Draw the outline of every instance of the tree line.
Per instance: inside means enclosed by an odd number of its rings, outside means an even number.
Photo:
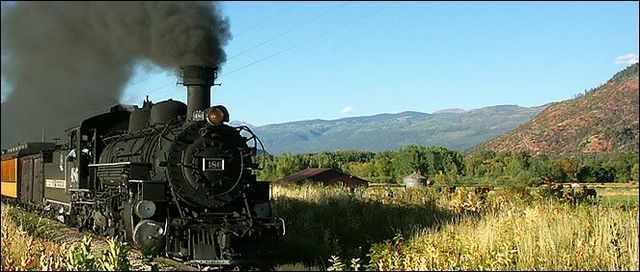
[[[638,181],[639,164],[638,153],[594,154],[575,157],[552,157],[544,155],[533,155],[528,152],[506,152],[482,151],[466,154],[442,147],[427,147],[415,145],[409,145],[397,151],[370,152],[366,151],[344,151],[297,154],[284,153],[277,156],[265,154],[259,156],[258,161],[261,169],[257,172],[259,180],[273,181],[307,168],[330,168],[377,183],[402,183],[403,178],[415,171],[441,185],[452,185],[470,183],[483,183],[487,184],[536,186],[544,181],[559,182],[621,182]]]

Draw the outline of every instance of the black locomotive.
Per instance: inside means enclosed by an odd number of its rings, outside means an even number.
[[[6,151],[2,158],[2,195],[53,211],[61,221],[106,235],[120,237],[141,249],[179,259],[191,264],[232,265],[254,261],[266,251],[270,251],[271,243],[285,231],[284,221],[271,215],[269,183],[257,181],[253,171],[257,166],[254,160],[260,140],[247,126],[228,126],[229,114],[224,106],[210,106],[210,89],[214,84],[217,68],[206,66],[181,66],[182,84],[188,88],[188,105],[171,99],[154,104],[147,99],[141,108],[116,104],[108,112],[84,120],[78,125],[67,130],[67,144],[30,143]]]

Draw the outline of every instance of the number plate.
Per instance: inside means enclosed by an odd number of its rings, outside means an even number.
[[[224,159],[218,158],[203,158],[203,171],[223,171],[225,168],[225,163]]]

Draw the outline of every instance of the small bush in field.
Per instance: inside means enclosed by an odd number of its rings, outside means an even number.
[[[127,245],[122,245],[114,238],[108,239],[108,249],[102,252],[101,257],[96,257],[92,251],[91,244],[91,239],[89,236],[85,236],[82,241],[82,242],[72,247],[67,256],[66,269],[72,271],[93,271],[97,270],[106,271],[126,271],[130,270],[130,265],[127,254],[130,249]]]
[[[583,184],[573,184],[569,186],[566,186],[562,184],[555,184],[553,185],[545,185],[541,186],[537,189],[536,194],[538,198],[563,202],[575,204],[586,203],[592,203],[597,202],[595,190],[587,188],[587,186]]]
[[[327,268],[327,271],[358,271],[362,267],[360,258],[355,258],[351,259],[350,263],[348,268],[347,269],[347,264],[343,263],[340,257],[338,256],[332,255],[330,259],[328,260],[330,264],[332,265]]]
[[[344,271],[344,270],[346,266],[341,260],[340,257],[339,257],[332,255],[329,261],[331,264],[331,266],[327,268],[327,271]]]
[[[82,242],[73,246],[67,255],[66,262],[65,264],[67,269],[71,271],[92,271],[97,270],[96,259],[92,252],[91,245],[91,240],[92,240],[89,236],[85,236],[82,241]]]
[[[112,271],[128,271],[130,268],[130,264],[128,259],[127,254],[130,249],[128,245],[124,244],[120,244],[115,238],[110,238],[108,241],[109,249],[103,252],[102,257],[97,260],[97,265],[101,270]]]

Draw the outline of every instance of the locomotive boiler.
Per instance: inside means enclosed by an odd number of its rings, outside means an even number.
[[[141,108],[117,104],[107,112],[84,120],[67,131],[66,144],[30,143],[6,151],[2,159],[2,197],[14,198],[31,205],[41,207],[55,214],[62,221],[106,235],[117,236],[143,250],[180,259],[190,264],[231,265],[255,261],[273,248],[272,242],[286,230],[282,219],[271,217],[269,182],[258,182],[253,171],[258,167],[254,159],[261,141],[247,126],[228,126],[229,112],[223,105],[210,106],[210,91],[216,76],[216,68],[208,66],[183,66],[181,70],[182,83],[187,89],[187,104],[169,99],[158,103],[145,100]]]

